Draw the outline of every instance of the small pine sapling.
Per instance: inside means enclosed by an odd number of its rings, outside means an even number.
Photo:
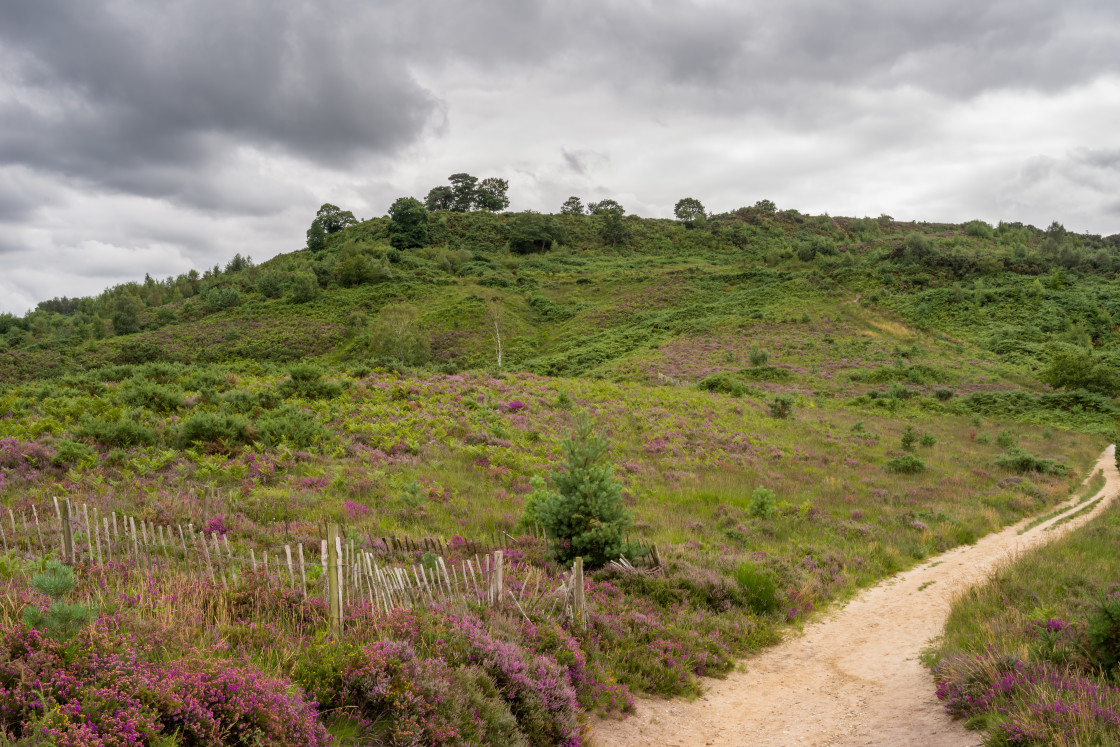
[[[915,445],[919,438],[917,433],[911,425],[907,425],[901,436],[901,445],[902,449],[909,452],[914,450]]]
[[[33,588],[51,599],[50,605],[46,612],[36,606],[28,606],[22,613],[23,622],[30,627],[41,630],[51,637],[63,641],[69,640],[77,631],[91,620],[95,612],[94,608],[89,604],[67,601],[66,598],[77,584],[77,580],[71,568],[56,560],[52,559],[45,562],[43,571],[33,576],[30,583]]]
[[[556,559],[564,564],[582,556],[588,568],[600,567],[626,552],[625,532],[632,522],[632,517],[625,507],[619,483],[614,478],[611,465],[605,461],[609,443],[596,432],[590,419],[585,414],[576,419],[575,429],[563,445],[567,460],[566,469],[552,473],[551,480],[556,491],[548,491],[541,480],[534,483],[535,490],[527,508],[525,521],[539,523],[551,538],[556,540]]]

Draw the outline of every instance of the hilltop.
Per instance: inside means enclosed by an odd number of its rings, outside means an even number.
[[[161,525],[208,528],[241,556],[297,545],[318,548],[325,522],[339,522],[349,543],[390,563],[434,564],[429,548],[386,546],[383,537],[437,538],[450,563],[472,557],[472,543],[507,547],[516,588],[558,582],[557,549],[528,517],[569,463],[565,442],[584,412],[611,444],[605,458],[632,520],[626,536],[634,568],[610,564],[588,571],[586,629],[545,609],[447,604],[386,612],[358,600],[348,614],[348,638],[328,641],[324,603],[242,567],[226,588],[179,569],[154,580],[133,563],[80,562],[75,599],[98,599],[103,645],[129,647],[131,657],[265,677],[309,730],[298,737],[278,737],[264,718],[253,724],[278,744],[311,743],[324,728],[342,739],[402,742],[419,732],[430,743],[580,744],[584,713],[626,713],[632,693],[695,694],[700,676],[727,673],[738,656],[776,641],[786,627],[882,578],[1065,499],[1115,433],[1117,419],[1120,239],[1012,224],[927,224],[782,212],[765,203],[687,222],[628,216],[434,211],[426,216],[424,245],[397,249],[389,217],[341,225],[301,249],[258,264],[237,255],[223,268],[110,288],[96,298],[48,300],[24,317],[0,316],[6,349],[0,353],[0,495],[15,510],[53,516],[55,495]],[[4,625],[16,636],[24,606],[43,600],[27,587],[39,560],[10,552]],[[162,643],[158,652],[125,640],[141,629]],[[4,727],[29,734],[38,715],[24,713]],[[446,705],[451,690],[467,693],[474,713]]]

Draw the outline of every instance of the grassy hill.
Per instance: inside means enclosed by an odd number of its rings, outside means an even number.
[[[74,599],[98,601],[98,624],[80,634],[88,651],[182,665],[199,676],[265,677],[255,692],[276,694],[307,728],[294,736],[248,708],[220,716],[279,744],[313,743],[327,728],[345,744],[476,743],[579,744],[582,714],[626,711],[631,693],[696,693],[697,675],[726,673],[735,659],[820,607],[926,557],[1039,511],[1065,497],[1116,431],[1119,240],[1013,225],[933,225],[772,212],[758,206],[714,217],[693,230],[673,221],[626,218],[627,240],[612,244],[596,216],[558,216],[564,239],[548,252],[520,255],[507,248],[519,215],[433,213],[430,247],[400,252],[389,245],[386,219],[371,220],[328,236],[325,251],[293,251],[256,266],[241,257],[202,275],[118,286],[92,299],[54,299],[22,318],[0,317],[0,495],[10,507],[47,513],[58,495],[159,523],[218,527],[234,548],[262,551],[284,543],[318,544],[323,522],[338,521],[357,546],[371,548],[386,534],[466,540],[512,537],[515,564],[554,577],[559,570],[523,515],[545,479],[564,463],[563,441],[583,411],[610,441],[609,458],[634,521],[628,532],[638,554],[655,543],[664,562],[660,573],[607,566],[588,575],[589,628],[547,617],[487,609],[355,610],[346,640],[327,642],[322,600],[301,601],[246,574],[227,590],[196,579],[153,579],[129,563],[79,568]],[[0,566],[10,603],[0,615],[14,660],[41,649],[56,674],[99,683],[99,668],[55,641],[25,645],[24,608],[45,602],[27,583],[40,564],[13,551]],[[61,728],[46,709],[24,703],[0,718],[15,738]],[[176,745],[166,692],[136,707],[162,724],[150,728]],[[451,691],[468,693],[471,710],[446,705]],[[81,713],[119,713],[109,696]],[[48,697],[70,708],[74,699],[55,687]]]

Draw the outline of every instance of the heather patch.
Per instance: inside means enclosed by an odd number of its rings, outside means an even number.
[[[970,590],[953,607],[942,642],[927,655],[938,684],[938,694],[951,714],[986,732],[988,743],[1018,745],[1110,744],[1120,738],[1120,671],[1116,670],[1120,595],[1114,583],[1120,572],[1120,558],[1114,549],[1120,538],[1120,507],[1111,506],[1100,516],[1074,532],[1002,567],[988,583]]]

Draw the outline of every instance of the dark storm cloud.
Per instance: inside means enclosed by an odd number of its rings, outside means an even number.
[[[754,3],[578,2],[505,0],[501,2],[276,3],[269,0],[193,0],[167,5],[139,1],[73,3],[65,0],[16,0],[0,5],[1,75],[11,94],[0,98],[0,160],[84,178],[128,193],[168,196],[213,208],[203,197],[182,188],[197,169],[224,161],[235,147],[248,145],[339,167],[361,155],[398,153],[442,115],[438,100],[415,80],[412,69],[467,65],[514,75],[557,67],[575,72],[570,85],[606,85],[625,98],[676,95],[663,103],[725,111],[810,109],[835,95],[833,88],[915,86],[951,96],[969,96],[997,87],[1059,88],[1120,67],[1116,9],[1106,2],[964,1],[915,4],[881,0],[842,3],[798,0],[777,6]]]
[[[247,145],[337,165],[362,154],[390,154],[414,140],[439,109],[431,95],[415,82],[402,60],[390,27],[380,24],[351,26],[352,8],[338,3],[278,3],[262,0],[157,4],[144,2],[74,3],[63,0],[18,0],[0,5],[0,47],[4,48],[2,78],[10,94],[0,98],[0,161],[77,176],[130,193],[164,196],[178,191],[193,169],[222,163],[235,148]]]

